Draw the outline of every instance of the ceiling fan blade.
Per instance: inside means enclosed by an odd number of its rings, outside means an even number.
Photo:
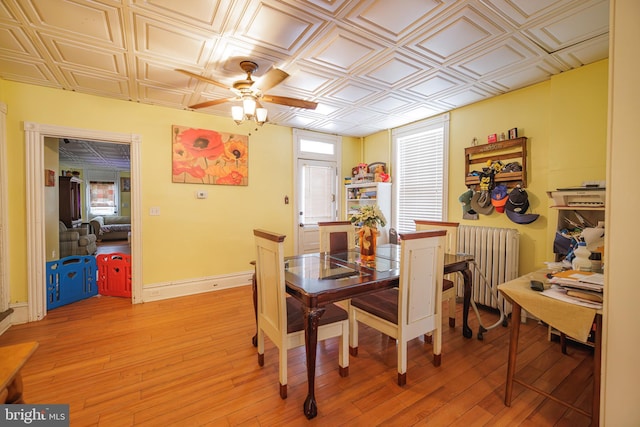
[[[229,87],[228,86],[224,84],[208,78],[188,71],[183,69],[177,69],[175,70],[184,74],[199,80],[225,89],[229,89]]]
[[[264,93],[277,85],[286,79],[290,75],[284,71],[277,68],[272,67],[269,71],[262,76],[254,85]]]
[[[316,102],[307,101],[299,99],[292,98],[279,96],[269,95],[263,95],[261,99],[266,102],[269,102],[282,105],[294,107],[314,110],[317,106]]]
[[[234,101],[238,98],[233,97],[231,98],[225,98],[207,101],[189,106],[188,108],[193,109],[199,109],[217,105],[228,102]]]

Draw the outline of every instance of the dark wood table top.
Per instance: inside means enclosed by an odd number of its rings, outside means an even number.
[[[362,262],[359,251],[355,250],[333,254],[325,253],[314,253],[288,257],[285,261],[285,278],[287,286],[287,292],[298,299],[310,308],[317,307],[366,293],[398,285],[400,268],[400,245],[386,244],[376,248],[376,259],[372,262]],[[460,271],[467,267],[468,256],[445,254],[445,273]]]

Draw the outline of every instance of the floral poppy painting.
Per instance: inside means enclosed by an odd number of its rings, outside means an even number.
[[[174,125],[172,129],[173,138],[172,147],[172,183],[188,183],[244,186],[248,185],[248,136],[187,127]]]

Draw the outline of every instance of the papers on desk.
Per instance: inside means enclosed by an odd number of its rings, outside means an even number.
[[[559,300],[561,300],[573,304],[595,309],[602,309],[602,302],[591,301],[583,298],[569,295],[573,292],[559,285],[552,285],[552,287],[543,291],[542,295]],[[582,291],[586,293],[590,291]],[[593,294],[598,295],[597,292]]]
[[[585,272],[570,270],[555,272],[549,282],[553,284],[561,285],[562,287],[592,291],[601,293],[603,291],[604,281],[604,275],[599,273]]]

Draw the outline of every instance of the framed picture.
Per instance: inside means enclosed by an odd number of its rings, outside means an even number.
[[[172,125],[172,183],[187,183],[221,185],[244,186],[248,185],[248,136],[203,129]]]
[[[128,177],[121,177],[120,180],[120,188],[121,192],[129,192],[131,191],[130,182],[130,178]]]
[[[517,128],[511,128],[513,129],[509,129],[508,134],[508,138],[511,139],[516,139],[518,137],[517,134]]]
[[[55,185],[55,171],[47,169],[45,169],[45,186],[50,187],[56,186]]]

